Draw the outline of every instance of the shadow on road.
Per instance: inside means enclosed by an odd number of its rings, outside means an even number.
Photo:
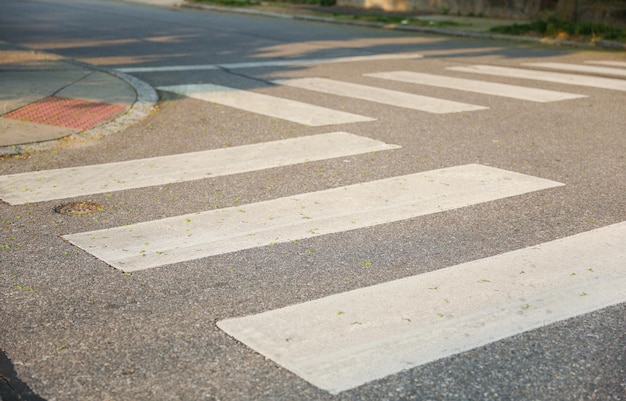
[[[46,401],[36,394],[24,383],[19,379],[12,363],[3,351],[0,350],[0,401]]]

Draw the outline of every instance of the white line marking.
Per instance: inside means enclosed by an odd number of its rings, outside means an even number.
[[[172,66],[150,67],[134,67],[118,68],[115,70],[126,73],[147,72],[170,72],[191,71],[214,70],[219,70],[221,66],[217,65],[210,64],[206,65],[188,65]]]
[[[586,61],[586,63],[591,64],[603,65],[617,67],[626,68],[626,62],[612,61],[595,61],[591,60],[593,61]]]
[[[556,322],[626,301],[626,223],[615,225],[531,247],[419,275],[250,316],[219,321],[217,325],[230,335],[316,386],[332,393],[338,393],[389,375]]]
[[[35,202],[160,185],[253,171],[300,163],[397,148],[397,146],[343,132],[331,133],[213,150],[112,163],[0,176],[0,198],[11,204]]]
[[[423,96],[374,87],[344,82],[322,78],[302,78],[300,79],[290,79],[273,81],[277,84],[291,86],[324,93],[342,96],[395,106],[437,114],[489,109],[487,107],[479,106]]]
[[[586,65],[581,65],[564,63],[548,62],[542,62],[540,63],[524,63],[521,65],[525,66],[542,68],[576,72],[587,73],[593,73],[626,77],[626,70],[617,68],[602,67],[598,67]]]
[[[587,97],[585,95],[581,95],[512,85],[473,80],[406,71],[394,71],[392,72],[385,72],[365,74],[365,76],[409,83],[432,86],[498,96],[518,99],[539,102],[550,102]]]
[[[247,111],[277,118],[310,126],[321,126],[370,121],[374,121],[374,118],[338,111],[301,102],[233,88],[209,84],[200,84],[196,85],[181,85],[158,87],[159,90],[173,92],[197,99],[215,103]]]
[[[125,271],[133,271],[247,249],[392,222],[563,185],[556,182],[480,165],[466,165],[392,178],[239,206],[174,217],[127,226],[63,236],[69,241],[112,266]]]
[[[542,81],[598,88],[616,90],[626,91],[626,81],[610,78],[594,77],[572,74],[559,73],[502,67],[483,65],[447,67],[448,70],[499,76],[513,78],[518,78]]]
[[[132,67],[116,68],[117,71],[128,73],[137,72],[170,72],[185,71],[204,70],[227,69],[257,68],[283,66],[313,64],[372,61],[383,60],[412,59],[424,57],[422,55],[414,53],[401,53],[399,54],[382,54],[363,56],[356,56],[329,58],[273,60],[267,61],[247,62],[203,65],[162,66],[160,67]]]

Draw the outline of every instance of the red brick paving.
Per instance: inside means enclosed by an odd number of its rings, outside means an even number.
[[[111,104],[80,99],[72,99],[52,96],[31,104],[6,114],[2,117],[42,124],[71,128],[79,130],[86,130],[100,123],[109,119],[127,108],[125,105]]]

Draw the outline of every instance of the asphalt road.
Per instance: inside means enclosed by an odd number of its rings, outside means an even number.
[[[31,392],[46,400],[450,400],[623,400],[626,383],[624,289],[616,291],[617,303],[581,312],[571,306],[570,317],[516,331],[502,339],[394,373],[335,394],[314,385],[226,334],[217,324],[225,319],[247,316],[439,270],[610,227],[626,221],[626,124],[624,78],[605,72],[577,72],[577,76],[612,79],[613,88],[471,73],[457,68],[484,65],[547,72],[526,63],[550,62],[589,66],[591,62],[626,62],[624,53],[415,34],[338,25],[147,6],[114,1],[4,0],[0,5],[0,40],[54,53],[107,68],[121,69],[161,89],[161,103],[152,115],[123,132],[85,143],[68,143],[58,149],[0,160],[0,175],[128,161],[201,151],[219,150],[343,131],[398,147],[393,149],[351,154],[179,182],[12,205],[1,202],[0,273],[0,349],[4,350],[3,371],[24,394]],[[465,165],[480,165],[556,183],[544,189],[531,189],[481,202],[459,197],[463,205],[352,229],[340,228],[284,241],[194,258],[127,273],[69,242],[67,235],[149,222],[159,219],[222,210],[244,210],[279,199]],[[367,117],[367,121],[315,126],[175,93],[172,86],[210,84],[252,92]],[[430,85],[406,83],[364,75],[391,71],[408,71],[574,94],[582,97],[544,103]],[[345,96],[274,83],[299,78],[327,78],[334,90],[347,83],[452,101],[481,109],[439,114],[381,103],[383,94],[366,90],[370,100]],[[578,277],[586,270],[602,274],[606,254],[590,239],[585,263],[563,267]],[[53,209],[69,201],[96,201],[104,210],[88,215],[62,215]],[[623,280],[625,263],[621,252],[616,279]],[[362,199],[356,196],[353,208],[342,213],[359,213]],[[337,58],[370,56],[355,62]],[[626,249],[623,236],[614,248]],[[154,232],[174,230],[162,225]],[[424,57],[396,57],[408,53]],[[284,60],[306,60],[294,65]]]

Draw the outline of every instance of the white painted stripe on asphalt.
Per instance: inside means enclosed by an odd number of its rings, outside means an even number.
[[[280,60],[260,62],[246,62],[227,64],[220,64],[220,67],[228,69],[253,68],[277,66],[302,65],[309,64],[322,64],[331,63],[354,62],[390,60],[397,60],[421,58],[424,57],[420,54],[414,53],[398,53],[396,54],[380,54],[361,56],[351,56],[331,58],[298,59],[292,60]]]
[[[217,325],[228,334],[314,385],[332,393],[338,393],[380,378],[556,322],[626,301],[626,222],[527,248],[419,275],[250,316],[219,321]]]
[[[603,65],[617,67],[626,68],[626,62],[612,61],[601,61],[589,60],[591,61],[586,61],[586,63],[591,64]]]
[[[479,106],[446,100],[412,94],[385,89],[323,78],[302,78],[300,79],[290,79],[273,81],[275,83],[330,94],[374,102],[399,107],[439,114],[489,109],[487,107]]]
[[[0,198],[11,204],[35,202],[160,185],[253,171],[306,162],[398,148],[397,146],[343,132],[325,134],[260,143],[235,147],[112,163],[0,176]]]
[[[310,126],[321,126],[370,121],[374,121],[374,118],[338,111],[301,102],[233,88],[209,84],[199,84],[195,85],[181,85],[158,87],[159,90],[172,92],[201,100],[215,103],[243,110]]]
[[[542,81],[573,85],[615,90],[626,91],[626,81],[612,78],[594,77],[572,74],[549,72],[514,68],[483,65],[447,67],[448,70],[499,76],[513,78],[518,78]]]
[[[214,70],[220,69],[219,65],[210,64],[206,65],[191,65],[171,66],[149,67],[132,67],[116,68],[117,71],[126,73],[147,72],[170,72],[191,71]]]
[[[574,94],[519,86],[489,82],[457,78],[452,77],[405,71],[392,71],[390,72],[385,72],[364,74],[365,76],[409,83],[446,88],[517,99],[539,102],[550,102],[587,97],[584,95]]]
[[[542,68],[566,71],[597,74],[613,75],[618,76],[626,77],[626,70],[617,68],[603,67],[598,67],[594,66],[573,64],[552,62],[538,62],[536,63],[524,63],[521,65],[525,66]]]
[[[201,65],[164,66],[156,67],[132,67],[116,68],[117,71],[128,73],[137,72],[172,72],[202,70],[229,69],[256,68],[297,65],[316,64],[352,62],[387,60],[414,59],[424,57],[420,54],[412,53],[399,53],[397,54],[381,54],[362,56],[339,57],[331,58],[297,59],[290,59],[248,62]]]
[[[562,185],[556,182],[480,165],[466,165],[370,182],[250,204],[179,216],[121,227],[63,236],[69,241],[112,266],[125,271],[135,271],[199,258],[350,230],[407,219]]]

